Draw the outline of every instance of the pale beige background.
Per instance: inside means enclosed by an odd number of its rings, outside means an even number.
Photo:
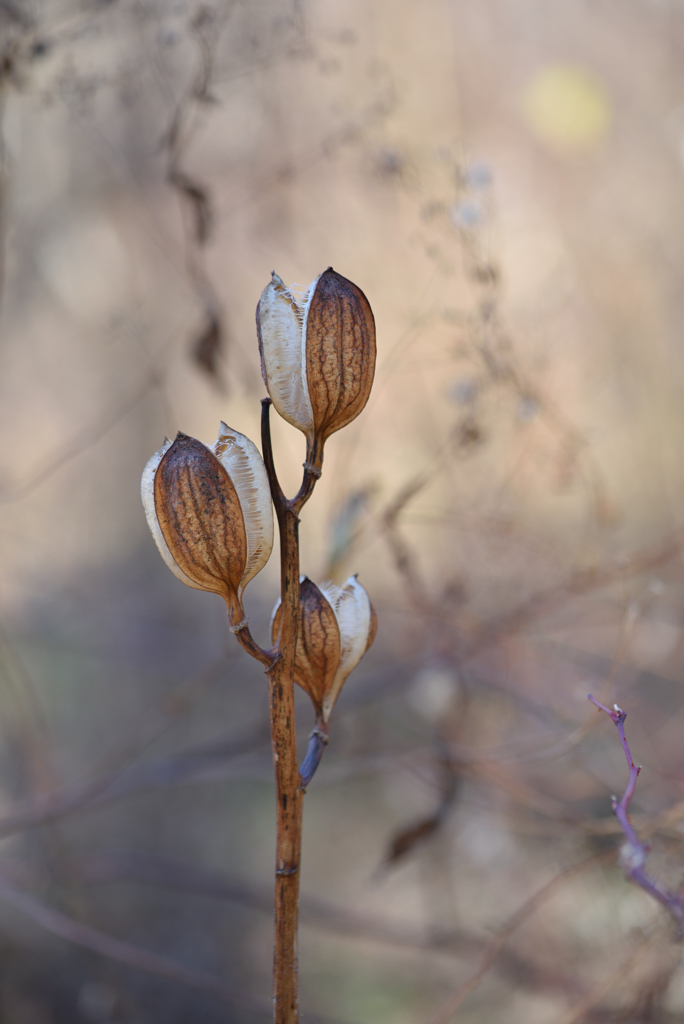
[[[682,578],[679,545],[683,498],[684,12],[675,0],[608,2],[340,0],[238,2],[10,0],[0,5],[3,277],[0,310],[0,604],[3,657],[1,788],[5,805],[92,777],[154,741],[144,757],[172,756],[255,729],[266,715],[263,681],[232,645],[217,601],[183,589],[160,562],[139,503],[139,475],[148,456],[178,428],[210,444],[221,420],[258,440],[260,381],[253,312],[271,270],[303,286],[330,264],[360,285],[371,300],[378,327],[377,380],[365,414],[327,445],[324,477],[303,517],[303,567],[313,578],[359,572],[381,613],[378,644],[350,682],[334,745],[308,800],[305,891],[411,927],[411,943],[364,944],[302,932],[303,1001],[311,1013],[346,1022],[424,1022],[475,965],[480,946],[539,885],[598,846],[587,834],[625,778],[622,754],[606,720],[579,746],[588,689],[626,703],[642,761],[642,810],[654,813],[681,800]],[[63,891],[50,873],[60,857],[124,847],[211,866],[270,885],[272,830],[267,746],[257,744],[251,762],[213,766],[214,781],[163,790],[7,843],[9,864],[27,858],[46,901],[105,931],[243,983],[252,993],[268,994],[270,917],[125,886]],[[616,967],[661,917],[615,870],[599,869],[556,895],[518,940],[526,968],[505,960],[460,1010],[460,1021],[558,1022]],[[220,1020],[226,1008],[183,987],[147,990],[139,974],[77,958],[12,914],[3,932],[19,960],[53,980],[67,961],[69,1016],[61,1016],[52,980],[29,999],[11,978],[3,994],[10,1020]],[[660,1021],[680,1019],[684,993],[666,972],[680,954],[665,938],[654,961],[641,957],[632,987],[608,987],[587,1012],[629,1012],[652,987]],[[396,831],[433,812],[443,743],[465,761],[458,803],[432,839],[384,874],[377,869]],[[405,485],[421,480],[397,521],[419,583],[406,588],[382,520]],[[277,589],[276,558],[250,587],[249,608],[262,640]],[[191,710],[172,702],[214,658],[227,658],[225,679]],[[285,424],[275,426],[278,459],[286,489],[295,489],[303,452],[301,438]],[[213,379],[191,357],[211,311],[221,319],[224,340]],[[168,177],[171,166],[207,198],[212,226],[205,245],[193,236],[192,206]],[[420,950],[436,927],[466,929],[475,944],[450,953]],[[677,832],[655,853],[671,885],[679,885]],[[302,703],[302,738],[311,713]]]

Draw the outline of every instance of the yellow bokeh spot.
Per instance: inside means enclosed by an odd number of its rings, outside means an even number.
[[[590,149],[605,136],[612,118],[612,108],[610,98],[603,86],[588,73],[580,68],[567,65],[553,65],[538,71],[525,86],[522,96],[522,107],[527,124],[538,139],[548,147],[557,152],[572,153]]]

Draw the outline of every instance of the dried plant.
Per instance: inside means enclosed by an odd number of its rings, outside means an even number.
[[[251,440],[222,424],[218,439],[211,448],[181,433],[149,459],[142,478],[142,498],[148,522],[159,551],[173,573],[189,586],[221,595],[227,605],[230,628],[246,651],[264,665],[269,679],[271,736],[276,785],[277,826],[275,887],[274,1016],[275,1024],[294,1024],[298,1019],[298,907],[303,793],[313,776],[328,741],[330,714],[345,680],[376,637],[376,616],[365,590],[354,576],[341,588],[329,583],[318,586],[299,573],[299,516],[322,472],[325,439],[354,419],[364,409],[372,385],[375,362],[375,324],[369,303],[359,288],[329,268],[312,283],[302,299],[297,299],[274,273],[257,306],[257,325],[264,381],[271,397],[262,401],[262,459]],[[272,503],[276,511],[281,543],[281,594],[272,619],[272,647],[262,649],[251,635],[242,600],[243,589],[264,566],[272,550],[273,530]],[[272,453],[269,414],[271,401],[282,416],[305,434],[307,445],[302,484],[296,496],[288,501],[280,487]],[[293,684],[299,683],[315,705],[316,721],[302,769],[298,768]]]
[[[684,134],[681,10],[636,0],[616,11],[568,3],[520,22],[501,1],[372,7],[279,0],[237,5],[231,0],[0,0],[0,277],[4,451],[0,476],[3,572],[0,662],[2,788],[0,905],[30,920],[20,931],[4,916],[0,1017],[124,1022],[267,1019],[272,887],[259,840],[272,820],[268,714],[244,619],[248,610],[256,658],[276,646],[285,627],[270,564],[254,577],[270,546],[272,507],[266,466],[228,426],[210,448],[185,436],[165,447],[147,473],[152,527],[176,576],[227,601],[234,644],[219,603],[166,580],[132,494],[144,459],[177,424],[208,440],[223,415],[257,441],[258,368],[245,296],[261,292],[265,251],[278,263],[330,259],[371,290],[387,344],[367,413],[330,447],[302,562],[317,582],[302,577],[293,676],[312,701],[314,730],[298,778],[305,786],[325,749],[334,704],[332,742],[309,793],[300,998],[307,1021],[423,1024],[432,1019],[677,1022],[682,1015],[681,949],[665,909],[621,877],[625,831],[610,813],[609,792],[622,792],[622,751],[585,694],[627,709],[643,764],[631,823],[662,895],[677,894],[681,879],[683,792],[681,371],[677,358],[682,253],[677,219]],[[275,409],[305,434],[312,480],[321,442],[342,424],[335,388],[305,388],[301,325],[314,312],[274,279],[260,308],[265,363],[281,330],[286,367],[267,367]],[[599,148],[569,155],[548,148],[517,99],[556,80],[535,72],[561,50],[589,69],[616,114]],[[383,621],[383,636],[340,697],[339,688],[359,654],[371,608],[351,573],[361,567]],[[280,478],[287,478],[287,432],[273,425]],[[91,1000],[98,985],[114,991],[118,1003]]]

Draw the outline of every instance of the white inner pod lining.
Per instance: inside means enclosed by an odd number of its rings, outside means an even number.
[[[360,661],[367,647],[371,621],[371,607],[367,592],[353,575],[342,587],[329,583],[321,584],[320,590],[331,605],[339,626],[341,645],[341,653],[339,666],[331,687],[324,699],[323,710],[323,718],[327,721],[341,689],[347,677]]]
[[[313,443],[314,419],[308,386],[306,364],[306,337],[309,309],[319,278],[315,279],[299,298],[288,289],[278,275],[274,273],[270,284],[264,289],[259,305],[259,318],[264,361],[269,393],[276,409],[281,416],[304,433]]]
[[[273,544],[273,514],[271,497],[267,474],[261,455],[252,441],[244,435],[221,422],[219,436],[211,448],[226,470],[235,488],[242,511],[246,531],[247,551],[246,565],[239,587],[240,596],[249,581],[262,569],[270,556]]]

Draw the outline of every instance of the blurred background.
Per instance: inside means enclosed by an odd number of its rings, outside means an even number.
[[[628,710],[627,735],[642,772],[633,805],[635,823],[652,844],[648,870],[673,893],[681,883],[684,810],[684,567],[682,563],[684,476],[684,8],[675,0],[480,0],[211,0],[0,0],[0,837],[0,1021],[15,1024],[258,1022],[270,1019],[274,806],[265,678],[230,636],[221,600],[183,587],[160,560],[144,521],[138,486],[145,460],[178,429],[211,444],[221,420],[257,440],[261,384],[253,312],[271,271],[305,286],[330,264],[365,290],[377,319],[379,368],[366,412],[327,443],[324,475],[302,518],[302,570],[318,581],[359,573],[379,612],[380,634],[338,701],[327,755],[306,796],[302,886],[301,1001],[304,1021],[361,1024],[671,1022],[684,1020],[684,977],[674,923],[658,904],[624,880],[610,798],[627,784],[627,766],[614,725],[587,703],[588,692]],[[264,645],[278,585],[275,555],[246,594],[252,630]],[[297,489],[305,447],[297,430],[275,423],[276,460],[287,492]],[[313,715],[303,694],[298,722],[303,752]]]

